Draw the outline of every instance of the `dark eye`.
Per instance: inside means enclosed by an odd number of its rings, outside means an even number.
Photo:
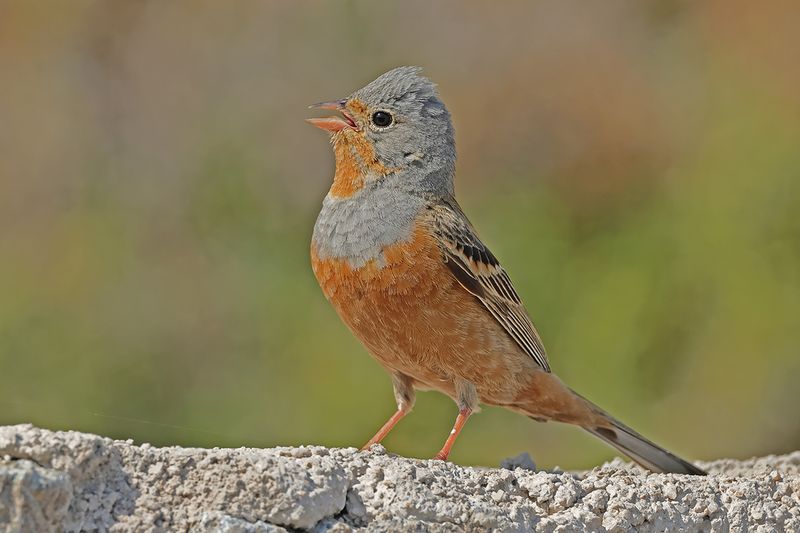
[[[372,116],[372,121],[375,126],[382,127],[386,127],[392,124],[393,118],[391,114],[385,111],[376,111]]]

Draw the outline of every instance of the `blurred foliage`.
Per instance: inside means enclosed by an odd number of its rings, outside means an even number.
[[[308,243],[315,216],[332,174],[332,158],[324,136],[303,123],[307,103],[343,96],[392,66],[418,63],[437,81],[456,122],[459,156],[457,189],[466,211],[510,272],[547,343],[553,367],[568,383],[652,438],[691,457],[745,456],[800,449],[800,356],[800,64],[797,59],[800,10],[795,3],[623,1],[597,4],[578,2],[328,2],[27,2],[0,2],[0,423],[28,422],[162,444],[210,446],[361,445],[394,409],[389,379],[339,321],[322,296],[308,267]],[[452,455],[456,462],[495,465],[504,457],[528,449],[542,466],[583,467],[611,456],[611,451],[576,429],[539,424],[496,408],[472,419]],[[438,450],[456,414],[450,399],[423,392],[414,411],[385,442],[393,452],[424,458]]]

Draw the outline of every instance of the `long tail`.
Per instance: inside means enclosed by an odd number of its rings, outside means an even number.
[[[629,457],[642,466],[655,472],[700,475],[706,475],[705,471],[650,441],[629,427],[614,418],[588,400],[583,398],[607,425],[582,426],[588,431]]]
[[[527,386],[510,407],[540,421],[553,420],[580,426],[612,446],[644,467],[655,472],[700,475],[707,475],[703,470],[653,443],[568,387],[555,374],[544,372],[536,372]]]

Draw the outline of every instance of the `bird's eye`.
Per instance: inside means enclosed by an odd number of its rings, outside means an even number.
[[[393,118],[391,114],[385,111],[377,111],[372,115],[371,119],[373,124],[378,127],[387,127],[392,124]]]

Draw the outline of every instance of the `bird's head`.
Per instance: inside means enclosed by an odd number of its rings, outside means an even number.
[[[351,195],[372,180],[381,179],[402,181],[394,185],[407,186],[430,192],[452,192],[452,178],[455,162],[454,132],[448,111],[440,99],[435,85],[427,78],[421,75],[419,67],[399,67],[387,72],[344,99],[316,104],[312,108],[338,110],[342,116],[307,119],[310,123],[330,133],[336,157],[336,175],[331,194],[343,196]]]

